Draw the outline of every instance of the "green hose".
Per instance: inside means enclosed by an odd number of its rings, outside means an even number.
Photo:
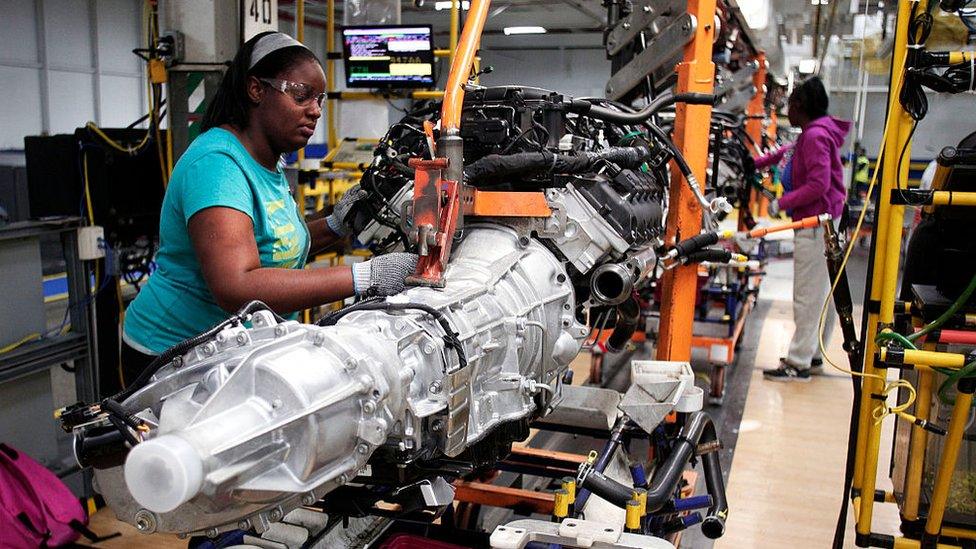
[[[876,338],[876,342],[879,342],[883,340],[890,341],[895,341],[901,344],[905,349],[917,350],[917,348],[911,340],[900,334],[892,331],[893,332],[882,332],[877,334]]]
[[[914,341],[938,328],[950,318],[965,304],[976,289],[976,272],[966,288],[956,300],[942,315],[913,334],[908,336],[909,340]]]
[[[972,361],[961,368],[957,370],[942,368],[932,368],[939,372],[945,374],[947,377],[940,386],[938,392],[938,397],[941,402],[946,405],[951,406],[955,404],[955,398],[948,396],[949,389],[955,386],[959,380],[969,377],[976,377],[976,361]],[[976,401],[972,404],[976,407]]]

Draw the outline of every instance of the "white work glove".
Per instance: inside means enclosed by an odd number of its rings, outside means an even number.
[[[351,228],[350,220],[346,219],[353,206],[360,200],[366,197],[367,193],[358,184],[353,186],[343,195],[335,206],[332,213],[326,219],[330,230],[339,236],[344,236]]]
[[[418,255],[410,253],[396,252],[374,257],[368,261],[352,264],[354,290],[357,295],[368,295],[389,296],[402,292],[405,288],[405,278],[415,273],[418,260]]]
[[[769,217],[777,217],[781,211],[779,206],[778,199],[774,199],[774,200],[770,202],[767,208],[768,213]]]

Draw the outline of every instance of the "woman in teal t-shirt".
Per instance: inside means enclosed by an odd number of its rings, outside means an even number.
[[[412,254],[388,254],[356,265],[304,270],[307,258],[342,239],[346,230],[343,218],[362,193],[357,189],[346,194],[330,216],[307,221],[292,197],[279,162],[282,155],[306,146],[323,111],[325,80],[321,64],[310,50],[284,33],[270,32],[253,37],[238,51],[204,117],[201,133],[176,164],[165,195],[160,218],[160,246],[156,258],[157,268],[128,309],[123,329],[122,362],[125,381],[131,381],[152,359],[170,347],[209,328],[252,300],[261,300],[281,315],[359,294],[390,295],[403,291],[403,279],[414,271],[417,257]]]

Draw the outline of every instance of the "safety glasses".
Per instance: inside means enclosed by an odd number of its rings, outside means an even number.
[[[291,97],[299,106],[306,106],[313,101],[321,108],[326,98],[326,93],[315,94],[311,85],[307,84],[277,79],[263,78],[259,78],[259,81],[280,92]]]

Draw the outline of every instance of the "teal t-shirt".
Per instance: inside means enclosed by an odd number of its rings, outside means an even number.
[[[310,243],[309,232],[292,196],[282,170],[271,171],[259,164],[232,133],[219,128],[212,128],[195,139],[176,165],[166,191],[160,217],[160,245],[156,258],[157,268],[127,310],[124,325],[124,339],[131,347],[148,354],[159,354],[180,341],[200,333],[234,313],[220,308],[205,281],[188,232],[188,222],[195,213],[210,207],[226,207],[241,211],[251,218],[262,267],[301,269],[305,266]]]

